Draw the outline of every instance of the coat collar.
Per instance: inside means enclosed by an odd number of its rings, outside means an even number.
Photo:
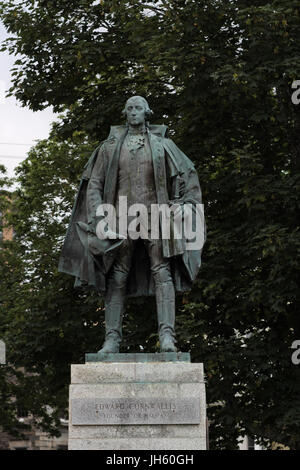
[[[127,131],[127,126],[125,125],[122,125],[118,126],[111,126],[110,131],[108,138],[108,140],[112,139],[116,139],[118,140],[122,138]],[[159,137],[164,137],[166,136],[168,131],[168,127],[164,125],[149,125],[148,128],[150,133],[155,135]]]

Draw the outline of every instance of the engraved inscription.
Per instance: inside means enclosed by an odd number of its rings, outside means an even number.
[[[182,399],[120,398],[111,399],[107,398],[80,398],[71,400],[71,417],[73,425],[96,425],[119,424],[123,425],[130,424],[200,424],[200,406],[199,399],[194,398]]]

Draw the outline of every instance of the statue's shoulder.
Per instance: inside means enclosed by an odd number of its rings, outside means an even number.
[[[161,139],[165,139],[168,133],[168,127],[165,125],[158,125],[152,124],[148,126],[149,132],[153,135]]]
[[[97,161],[99,163],[101,159],[105,158],[106,151],[105,153],[105,151],[107,142],[109,142],[109,138],[108,138],[100,142],[99,143],[90,156],[88,160],[84,166],[83,171],[82,179],[89,179],[91,175],[91,173]]]
[[[108,137],[104,142],[110,143],[111,141],[120,140],[124,135],[127,131],[127,126],[125,125],[119,125],[115,126],[111,126],[110,131]],[[162,125],[150,124],[148,127],[150,133],[155,136],[163,139],[167,137],[168,132],[168,128],[166,125]]]
[[[101,141],[97,148],[98,152],[98,156],[104,153],[104,155],[106,150],[110,150],[112,144],[116,143],[123,136],[126,131],[126,126],[119,125],[121,126],[111,126],[110,131],[108,136],[105,140]]]
[[[109,143],[113,141],[121,139],[123,135],[127,132],[127,127],[124,125],[119,125],[117,126],[112,126],[111,125],[109,134],[105,142]]]

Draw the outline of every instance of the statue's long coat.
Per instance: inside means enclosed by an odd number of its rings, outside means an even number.
[[[102,203],[109,203],[115,205],[115,201],[117,189],[118,165],[121,147],[127,132],[126,126],[113,126],[108,137],[93,153],[85,166],[73,209],[69,226],[59,261],[59,271],[70,274],[76,277],[75,286],[80,286],[101,292],[105,292],[106,286],[106,276],[117,254],[122,241],[118,240],[110,241],[101,241],[91,233],[91,225],[97,206]],[[194,204],[202,202],[199,181],[194,165],[172,140],[165,137],[167,126],[150,125],[148,135],[152,156],[156,191],[158,204],[166,204],[176,196],[174,192],[178,191],[178,182],[181,188],[179,202]],[[175,290],[180,293],[189,290],[197,275],[201,262],[201,250],[183,250],[183,245],[180,241],[172,239],[163,241],[163,253],[170,261]],[[133,296],[154,295],[153,282],[150,269],[150,264],[143,243],[137,243],[129,276],[127,294]],[[87,190],[89,181],[96,168],[98,176],[100,167],[99,193],[93,195],[91,208],[91,196],[87,202]],[[91,240],[96,240],[98,244],[102,244],[102,256],[95,254],[95,250],[91,250]]]

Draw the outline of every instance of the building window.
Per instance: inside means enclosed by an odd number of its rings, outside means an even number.
[[[255,450],[255,443],[253,438],[248,436],[248,450]]]
[[[20,418],[24,418],[28,417],[28,411],[24,409],[24,408],[19,405],[17,405],[17,417]]]

